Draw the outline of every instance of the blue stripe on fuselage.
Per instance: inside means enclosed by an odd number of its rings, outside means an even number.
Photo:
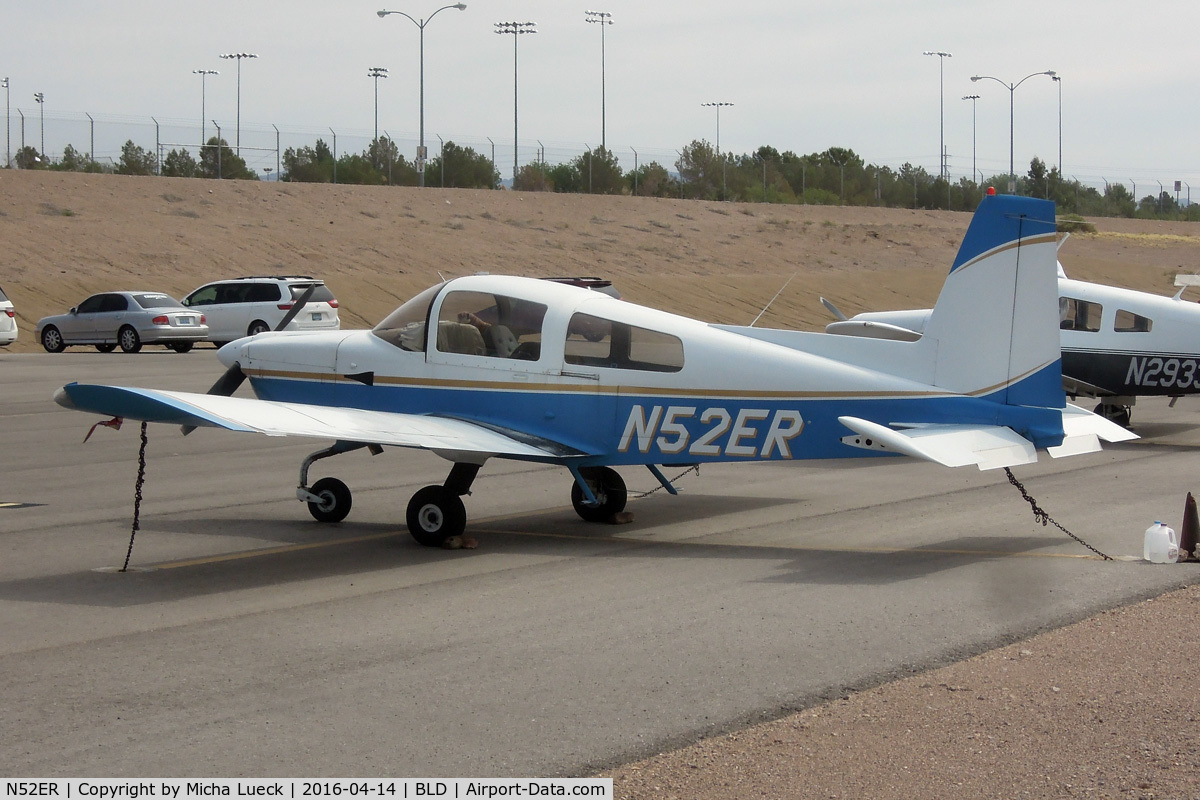
[[[882,423],[1007,425],[1041,447],[1059,445],[1062,440],[1061,414],[1053,409],[1010,406],[989,399],[958,396],[915,398],[807,399],[770,397],[682,397],[645,390],[639,394],[627,387],[597,392],[492,390],[475,387],[366,385],[346,382],[323,382],[252,376],[254,391],[263,399],[384,411],[456,417],[551,440],[582,452],[601,454],[583,461],[610,464],[685,464],[722,461],[862,457],[886,453],[849,447],[839,440],[850,433],[836,417],[852,416]]]

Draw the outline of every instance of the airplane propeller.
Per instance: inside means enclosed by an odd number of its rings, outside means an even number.
[[[217,380],[206,393],[210,395],[225,396],[231,396],[241,385],[245,380],[247,376],[242,370],[239,362],[234,362]],[[311,284],[294,301],[287,313],[273,331],[280,331],[293,321],[310,299],[318,284]],[[195,430],[195,426],[185,425],[180,428],[184,436]]]
[[[831,314],[839,321],[845,321],[848,319],[845,314],[838,309],[832,302],[823,297],[820,297],[820,301]]]

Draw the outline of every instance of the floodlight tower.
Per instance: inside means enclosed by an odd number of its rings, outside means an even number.
[[[45,156],[44,131],[44,93],[39,92],[34,94],[34,99],[39,104],[40,110],[40,134],[41,140],[40,153],[43,159]]]
[[[612,14],[608,12],[587,10],[585,14],[585,22],[600,24],[602,47],[602,138],[601,147],[607,155],[606,140],[606,96],[605,73],[605,40],[604,31],[607,26],[614,24],[611,19]]]
[[[240,83],[241,63],[243,59],[252,58],[258,58],[257,54],[245,53],[229,53],[218,56],[223,59],[237,59],[237,111],[236,134],[236,152],[240,156]]]
[[[9,77],[3,77],[1,86],[6,90],[6,154],[5,169],[11,165],[11,122],[10,89],[10,81]]]
[[[502,35],[510,34],[514,36],[514,158],[513,173],[514,189],[516,184],[518,169],[518,142],[517,138],[518,132],[517,75],[517,43],[519,35],[536,33],[536,24],[532,22],[508,22],[496,22],[494,33]]]
[[[368,77],[374,78],[374,97],[375,101],[374,124],[374,140],[377,145],[379,139],[378,130],[378,80],[381,78],[388,78],[388,72],[387,68],[379,67],[371,67],[368,71]]]
[[[201,76],[202,82],[202,125],[201,152],[206,143],[206,79],[208,75],[217,75],[220,73],[216,70],[203,69],[199,70],[193,70],[193,74],[197,74]]]
[[[969,95],[961,97],[964,100],[972,100],[972,129],[973,133],[972,138],[972,174],[971,181],[975,182],[976,162],[976,101],[981,97],[978,95]]]
[[[716,111],[716,150],[718,157],[722,159],[723,173],[722,200],[726,199],[726,172],[725,167],[726,161],[721,152],[719,143],[720,127],[720,107],[732,107],[734,104],[730,102],[709,102],[700,104],[705,107],[714,107]]]
[[[948,170],[945,162],[944,131],[944,64],[945,58],[953,57],[951,53],[940,51],[924,51],[923,55],[939,57],[939,75],[940,79],[939,100],[940,105],[939,128],[940,133],[939,140],[939,178],[948,178]]]

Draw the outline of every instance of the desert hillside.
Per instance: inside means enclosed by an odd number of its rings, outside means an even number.
[[[94,291],[124,289],[161,290],[179,297],[208,280],[256,274],[306,274],[325,279],[339,299],[344,327],[368,327],[409,296],[439,279],[482,271],[538,276],[597,275],[614,280],[627,299],[713,321],[746,324],[795,275],[759,325],[818,329],[830,319],[817,298],[824,294],[848,313],[932,304],[969,220],[969,214],[892,209],[740,204],[641,198],[509,192],[220,181],[0,170],[0,285],[15,303],[22,333],[14,351],[36,351],[31,329],[41,316],[64,311]],[[1200,225],[1098,218],[1096,235],[1073,235],[1060,254],[1070,276],[1170,294],[1175,273],[1200,271]]]

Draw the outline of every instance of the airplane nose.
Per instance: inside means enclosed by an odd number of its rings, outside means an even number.
[[[217,356],[220,362],[226,367],[232,367],[234,363],[242,360],[246,339],[248,336],[223,345],[218,351]]]

